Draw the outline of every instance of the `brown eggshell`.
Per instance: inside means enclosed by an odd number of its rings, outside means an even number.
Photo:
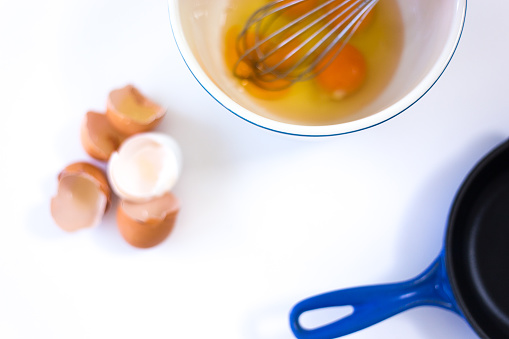
[[[112,125],[119,131],[127,135],[132,135],[137,133],[149,131],[157,126],[165,115],[165,109],[148,99],[142,94],[132,85],[127,85],[125,87],[111,91],[108,97],[106,115]]]
[[[180,206],[179,202],[175,196],[169,192],[164,195],[146,202],[131,202],[124,200],[121,201],[117,210],[117,223],[121,234],[126,241],[131,245],[138,248],[149,248],[158,245],[166,239],[173,229]]]
[[[110,123],[105,114],[90,111],[86,114],[82,123],[81,130],[81,143],[87,153],[92,157],[99,160],[106,161],[108,160],[112,152],[116,151],[126,137],[126,136],[116,130]]]
[[[64,176],[71,175],[79,174],[89,176],[95,180],[98,184],[102,191],[105,195],[108,203],[107,208],[110,206],[112,193],[106,175],[103,170],[96,166],[92,164],[85,162],[76,162],[65,167],[63,171],[59,174],[58,178],[59,182]]]
[[[110,204],[111,198],[111,191],[108,185],[106,177],[102,170],[95,166],[89,163],[79,162],[68,166],[58,175],[58,186],[57,193],[51,200],[51,215],[58,226],[64,230],[70,232],[76,231],[80,229],[92,227],[98,224]]]

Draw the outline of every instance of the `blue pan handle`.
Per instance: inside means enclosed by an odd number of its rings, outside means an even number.
[[[419,306],[428,305],[438,306],[458,312],[457,307],[451,292],[442,254],[434,263],[420,275],[413,279],[403,282],[393,284],[369,286],[340,290],[318,295],[302,301],[295,305],[290,314],[290,325],[295,336],[300,339],[327,339],[340,337],[352,333],[370,326],[408,309]],[[353,306],[353,313],[332,323],[313,329],[304,329],[299,322],[299,317],[305,312],[318,309],[338,306]]]

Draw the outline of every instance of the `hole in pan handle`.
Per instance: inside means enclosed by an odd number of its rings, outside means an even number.
[[[352,288],[334,291],[312,297],[304,300],[295,305],[290,314],[290,326],[295,336],[300,339],[327,339],[340,337],[368,327],[399,313],[414,307],[427,305],[442,307],[459,313],[451,291],[445,268],[443,253],[421,274],[413,279],[399,283]],[[302,327],[299,318],[304,312],[325,308],[338,306],[353,306],[353,312],[347,316],[318,328],[308,329]]]

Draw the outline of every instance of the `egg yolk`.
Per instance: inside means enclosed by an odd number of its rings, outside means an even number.
[[[361,52],[351,44],[347,43],[341,51],[322,72],[317,75],[315,79],[318,85],[332,96],[333,99],[339,100],[355,92],[361,87],[365,80],[366,76],[366,62]],[[332,51],[329,58],[325,58],[317,65],[317,70],[326,65],[334,55],[334,51]]]
[[[251,65],[244,61],[238,62],[240,57],[237,48],[237,38],[240,31],[239,27],[234,26],[227,31],[225,39],[225,59],[228,69],[233,70],[236,76],[242,79],[240,83],[248,93],[260,99],[273,100],[278,99],[288,94],[289,88],[282,89],[288,82],[284,80],[277,80],[269,74],[265,77],[266,81],[258,79],[253,83],[253,70]],[[287,48],[283,48],[278,50],[264,62],[266,67],[276,66],[281,59],[288,53]],[[255,38],[253,32],[248,32],[244,41],[246,50],[250,48],[255,44]],[[291,65],[291,60],[287,60],[276,68],[279,70],[283,70]],[[261,47],[264,50],[268,50],[268,44]],[[256,53],[255,51],[250,53]]]

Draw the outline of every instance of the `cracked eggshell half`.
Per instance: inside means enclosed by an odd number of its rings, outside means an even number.
[[[127,85],[125,87],[111,91],[107,100],[107,107],[106,116],[114,127],[119,131],[127,135],[133,135],[138,133],[150,131],[158,125],[166,113],[166,110],[146,97],[132,85]]]
[[[66,167],[58,176],[58,185],[57,194],[51,199],[51,215],[58,226],[64,230],[69,232],[73,232],[81,229],[94,227],[98,225],[111,202],[111,191],[106,177],[101,169],[91,164],[84,162],[77,162]]]
[[[150,200],[163,195],[171,190],[177,181],[181,171],[181,154],[179,146],[174,139],[165,134],[161,133],[152,132],[138,134],[127,138],[117,151],[111,155],[108,165],[108,179],[113,190],[121,199],[136,202],[141,202]]]
[[[130,245],[140,248],[149,248],[157,245],[166,239],[173,229],[180,206],[179,202],[175,196],[170,192],[146,202],[131,202],[124,200],[121,201],[117,209],[117,225],[122,236]]]
[[[81,128],[81,143],[87,153],[92,157],[98,160],[107,161],[112,153],[117,150],[120,145],[126,137],[125,135],[117,131],[110,123],[105,114],[89,111],[85,116]]]

